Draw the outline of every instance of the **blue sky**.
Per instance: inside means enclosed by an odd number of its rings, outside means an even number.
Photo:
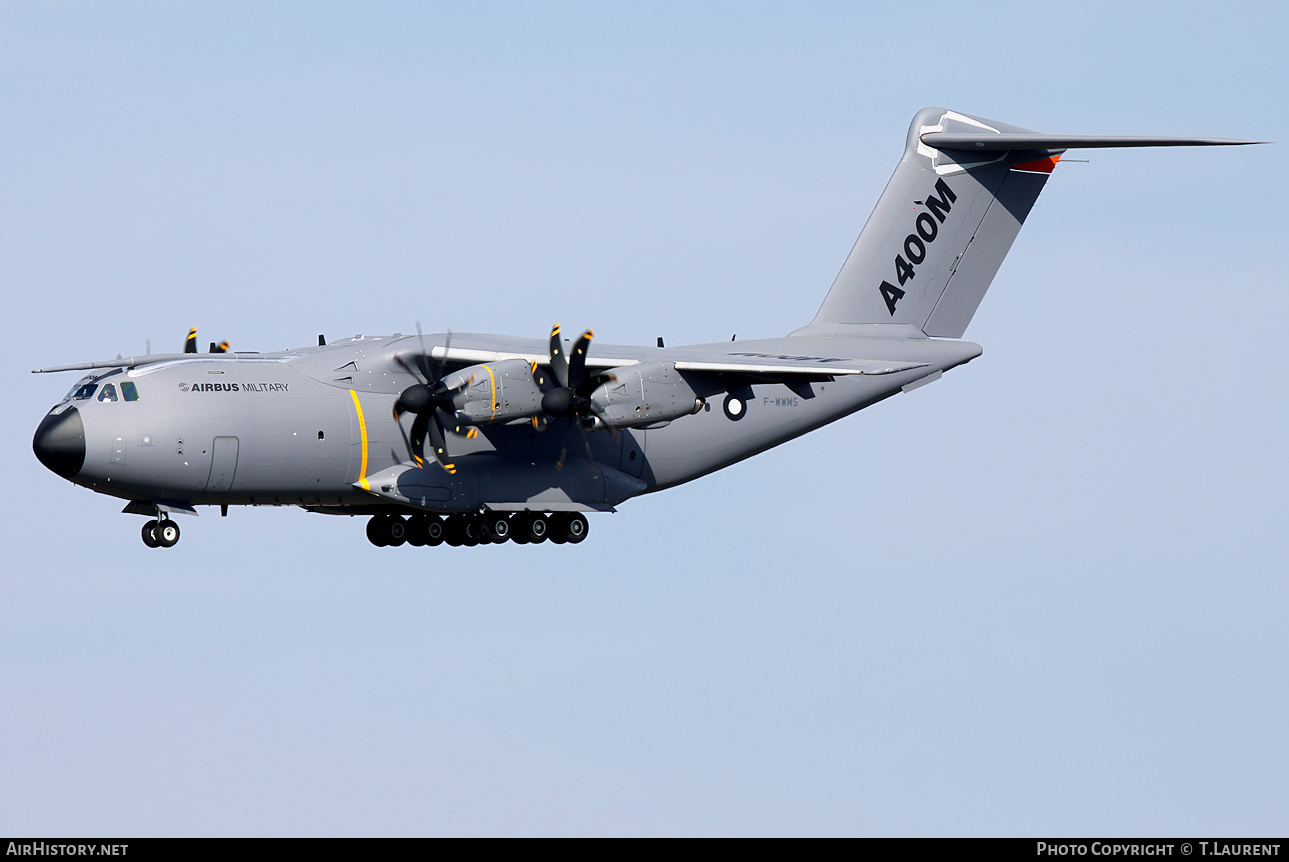
[[[854,7],[849,4],[209,4],[9,4],[0,9],[0,275],[8,318],[5,444],[13,468],[0,529],[9,563],[0,579],[0,833],[52,835],[699,834],[1283,835],[1289,803],[1285,546],[1284,183],[1279,148],[1077,152],[1057,169],[965,336],[986,349],[968,368],[723,472],[593,518],[591,538],[580,546],[373,549],[359,521],[262,508],[185,520],[177,549],[146,551],[137,518],[44,470],[30,453],[31,432],[73,379],[27,374],[30,368],[178,347],[190,325],[244,349],[270,350],[359,333],[451,329],[542,336],[555,321],[613,343],[679,343],[779,335],[810,320],[898,159],[909,118],[932,104],[1049,132],[1204,135],[1289,141],[1283,109],[1285,11],[1278,4],[1124,4]]]

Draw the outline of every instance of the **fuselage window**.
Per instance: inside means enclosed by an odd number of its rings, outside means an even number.
[[[121,393],[125,401],[130,402],[137,401],[139,397],[136,384],[127,381],[121,384]]]
[[[103,388],[98,397],[99,402],[109,401],[112,402],[117,402],[117,392],[114,384],[109,383],[103,386]]]
[[[93,396],[98,387],[97,383],[86,383],[79,387],[72,396],[74,400],[87,400]]]

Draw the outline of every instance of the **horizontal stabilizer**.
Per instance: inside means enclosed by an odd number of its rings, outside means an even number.
[[[1257,144],[1266,142],[1230,139],[1146,136],[1054,135],[1038,133],[961,133],[929,132],[920,136],[920,140],[928,146],[940,149],[971,149],[985,151],[1056,150],[1084,148],[1163,147],[1172,146],[1224,146]]]

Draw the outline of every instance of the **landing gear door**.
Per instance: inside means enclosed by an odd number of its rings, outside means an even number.
[[[643,469],[645,444],[645,431],[621,431],[621,444],[620,461],[618,467],[620,471],[635,478],[639,478]]]
[[[234,436],[220,436],[214,438],[212,454],[211,469],[206,488],[206,492],[215,493],[226,492],[231,488],[236,470],[239,447],[239,439]]]

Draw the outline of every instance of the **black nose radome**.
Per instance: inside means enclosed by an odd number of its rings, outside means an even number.
[[[39,425],[33,440],[33,448],[37,457],[48,469],[68,479],[76,475],[84,464],[86,450],[83,420],[76,408],[72,407],[57,415],[47,415]]]

